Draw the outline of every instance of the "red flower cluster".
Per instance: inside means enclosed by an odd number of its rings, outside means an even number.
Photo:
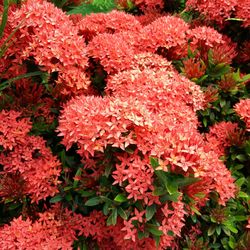
[[[238,115],[243,119],[246,124],[246,127],[249,132],[250,130],[250,99],[244,99],[246,100],[241,100],[240,102],[235,105],[235,110]]]
[[[142,28],[129,15],[125,17],[131,19],[130,23],[135,23],[134,30],[130,29],[124,30],[124,21],[122,15],[117,15],[116,12],[110,12],[110,21],[105,21],[101,24],[91,24],[91,27],[79,28],[82,34],[90,41],[87,47],[89,55],[102,65],[108,74],[113,74],[125,70],[134,68],[134,61],[136,61],[137,54],[148,52],[161,54],[166,58],[175,58],[187,56],[188,50],[188,42],[190,42],[190,49],[193,51],[198,50],[199,55],[207,62],[207,54],[209,49],[213,50],[214,59],[215,63],[226,63],[231,62],[233,58],[238,54],[235,51],[235,46],[228,37],[223,36],[214,29],[210,27],[200,26],[190,29],[188,24],[181,19],[173,16],[162,16]],[[95,17],[103,19],[103,16],[95,14],[85,18],[77,24],[85,23],[87,25]],[[147,54],[149,58],[147,60],[155,61],[151,54]],[[113,24],[114,13],[115,17],[116,25]],[[204,72],[203,67],[200,72]]]
[[[74,98],[64,106],[59,122],[59,135],[63,137],[63,144],[69,149],[75,142],[79,145],[78,153],[83,157],[90,158],[103,151],[108,147],[119,148],[124,151],[117,155],[116,169],[111,173],[115,181],[113,185],[117,184],[125,189],[128,199],[139,200],[143,201],[144,206],[153,204],[159,206],[160,204],[158,197],[153,195],[155,175],[154,171],[149,162],[149,156],[160,158],[158,169],[188,176],[195,176],[206,182],[207,186],[204,192],[205,199],[198,200],[197,204],[203,204],[210,192],[217,191],[220,196],[219,202],[224,205],[227,200],[234,196],[235,187],[230,173],[218,158],[218,154],[207,144],[202,135],[197,131],[198,123],[195,111],[204,107],[204,96],[199,86],[171,70],[168,64],[162,60],[158,60],[165,63],[167,67],[161,69],[157,66],[147,64],[143,57],[142,63],[137,69],[125,70],[109,77],[106,90],[107,95],[103,98],[94,96],[81,96]],[[166,234],[171,229],[178,236],[183,225],[184,215],[183,204],[180,199],[179,203],[173,203],[171,213],[174,219],[169,225],[170,218],[162,219],[162,227],[165,232],[161,239],[161,245],[165,247],[170,246],[173,238]],[[132,224],[133,218],[125,222],[126,239],[136,240],[136,233],[139,228]],[[123,152],[131,146],[136,146],[136,150],[132,153]],[[202,191],[194,188],[189,192],[193,196]],[[143,224],[144,218],[142,210],[137,220]]]
[[[224,153],[225,148],[234,145],[240,145],[242,140],[242,132],[239,128],[237,123],[227,122],[221,122],[217,124],[216,124],[211,127],[210,126],[210,131],[206,136],[206,138],[209,144],[211,144],[219,155],[224,155],[225,151]]]
[[[2,250],[15,249],[27,249],[31,250],[40,249],[49,249],[56,250],[58,249],[67,250],[71,249],[72,244],[76,237],[76,230],[82,229],[79,226],[79,222],[82,218],[82,216],[74,214],[67,210],[62,210],[62,208],[56,207],[39,214],[39,218],[33,223],[29,218],[24,221],[21,216],[13,220],[9,225],[5,225],[0,228],[0,247]]]
[[[146,11],[149,10],[154,10],[158,8],[162,9],[164,5],[164,1],[162,0],[132,0],[133,3],[142,10]]]
[[[105,33],[109,33],[112,34],[125,31],[138,32],[142,27],[140,23],[136,18],[135,16],[128,14],[127,13],[114,10],[110,12],[105,14],[103,13],[93,13],[85,17],[81,17],[75,24],[79,30],[78,34],[84,35],[83,36],[87,41],[89,41],[95,36],[99,34]]]
[[[203,135],[198,131],[199,123],[196,112],[206,108],[208,103],[216,99],[217,90],[208,87],[206,94],[202,92],[201,87],[188,79],[199,78],[205,74],[211,59],[208,55],[209,50],[214,64],[230,64],[236,55],[236,45],[229,39],[210,27],[202,26],[192,27],[182,19],[175,16],[161,16],[157,10],[163,8],[163,1],[149,0],[134,0],[133,2],[146,14],[137,18],[132,15],[116,11],[88,15],[84,17],[77,15],[70,17],[50,3],[42,0],[34,1],[28,0],[19,8],[12,7],[4,35],[0,42],[1,46],[12,31],[16,30],[8,49],[0,59],[0,69],[6,78],[27,72],[26,63],[31,62],[48,73],[58,72],[56,90],[72,98],[63,107],[59,118],[58,135],[63,137],[61,143],[69,150],[74,144],[78,146],[77,152],[81,158],[83,174],[75,176],[73,187],[67,185],[68,190],[78,191],[74,185],[80,183],[98,195],[102,195],[102,186],[98,186],[99,178],[105,171],[106,163],[111,165],[108,181],[125,195],[129,205],[124,216],[116,216],[121,207],[110,205],[106,214],[116,212],[114,225],[107,226],[103,212],[90,209],[87,216],[78,215],[58,206],[37,215],[38,219],[34,221],[18,218],[0,228],[0,249],[71,249],[73,241],[79,236],[93,239],[100,245],[100,249],[157,249],[151,231],[160,232],[159,249],[174,248],[174,239],[181,236],[182,229],[185,224],[185,216],[193,213],[192,209],[200,209],[208,201],[210,193],[217,192],[219,205],[223,205],[234,196],[236,188],[230,172],[219,158],[223,154],[226,147],[240,143],[242,133],[236,124],[229,122],[222,122],[211,127],[209,134]],[[16,97],[13,109],[24,112],[0,111],[0,163],[3,167],[0,183],[0,196],[4,199],[19,199],[29,194],[32,203],[37,203],[58,192],[59,177],[61,170],[60,163],[46,146],[43,138],[29,135],[31,124],[23,115],[27,115],[37,117],[41,113],[49,119],[53,100],[42,94],[44,89],[36,84],[22,80],[17,83],[14,91],[5,92]],[[196,5],[197,10],[220,24],[234,13],[245,19],[247,10],[241,11],[236,0],[220,1],[202,1],[188,0],[187,7]],[[178,196],[175,200],[167,187],[163,190],[172,197],[164,201],[155,193],[160,182],[159,171],[167,178],[177,178],[197,180],[188,185],[178,185],[174,194]],[[90,90],[89,75],[97,74],[102,67],[105,72],[103,98]],[[250,100],[246,99],[235,105],[235,110],[245,122],[250,132]],[[188,57],[188,49],[196,56],[183,61],[185,77],[176,71],[169,60],[175,58]],[[154,209],[153,217],[157,219],[157,225],[150,225],[146,209]],[[32,112],[34,106],[46,103],[44,107]],[[26,103],[32,106],[22,111]],[[152,159],[157,162],[157,166],[152,166]],[[221,77],[220,88],[224,86]],[[141,233],[145,233],[144,237],[139,237]],[[145,20],[148,14],[151,19]],[[243,6],[248,1],[242,1]]]
[[[0,156],[0,162],[3,166],[3,175],[9,174],[8,177],[15,176],[15,177],[20,176],[20,180],[24,179],[25,183],[24,195],[25,194],[31,195],[32,202],[37,202],[42,199],[44,199],[57,193],[58,176],[60,175],[60,163],[52,154],[50,150],[45,146],[45,142],[41,137],[29,136],[28,133],[31,129],[31,125],[28,120],[28,119],[20,117],[20,113],[13,111],[8,112],[3,110],[0,114],[0,144],[4,149]],[[2,196],[7,196],[5,190],[7,189],[2,189]]]
[[[31,81],[26,79],[22,79],[15,82],[15,89],[7,88],[4,90],[4,94],[0,98],[0,102],[3,103],[5,109],[14,110],[22,113],[22,116],[27,117],[33,117],[36,119],[42,119],[47,123],[51,124],[55,118],[55,114],[53,114],[51,110],[55,105],[54,101],[46,95],[47,93],[45,87],[40,84],[34,83]],[[11,100],[10,98],[11,95]]]
[[[235,0],[201,0],[188,0],[186,3],[187,8],[190,9],[194,9],[198,11],[204,15],[207,19],[215,21],[222,25],[226,20],[227,19],[234,16],[243,20],[243,25],[244,27],[248,27],[250,23],[250,17],[249,19],[250,13],[250,1],[248,0],[243,0],[239,1]]]
[[[21,63],[30,57],[34,58],[36,63],[44,68],[42,69],[51,72],[58,71],[59,74],[57,82],[63,94],[67,94],[73,91],[86,90],[90,83],[85,71],[88,64],[88,59],[86,55],[86,46],[83,38],[78,35],[78,30],[63,11],[57,8],[52,4],[45,1],[28,1],[20,8],[13,11],[9,16],[8,22],[10,27],[9,30],[9,34],[15,30],[18,26],[18,30],[15,34],[12,46],[9,47],[5,55],[5,59],[13,56],[17,59],[11,61]]]

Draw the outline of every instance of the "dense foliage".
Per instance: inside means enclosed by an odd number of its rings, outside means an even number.
[[[200,1],[129,0],[58,1],[32,0],[20,1],[0,0],[0,229],[0,249],[112,249],[116,250],[131,249],[191,249],[250,249],[250,73],[250,42],[248,37],[250,21],[250,0],[219,0]]]

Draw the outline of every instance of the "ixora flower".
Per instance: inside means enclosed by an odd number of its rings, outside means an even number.
[[[146,11],[149,10],[154,10],[158,8],[161,9],[164,7],[164,1],[160,0],[133,0],[132,2],[142,10]]]
[[[74,144],[78,144],[78,152],[84,161],[88,161],[101,154],[105,155],[105,150],[110,147],[116,150],[114,156],[116,160],[111,175],[114,180],[113,184],[122,188],[126,194],[128,200],[142,204],[143,209],[136,210],[129,220],[124,222],[123,230],[125,242],[137,242],[137,233],[146,227],[144,209],[148,206],[155,206],[162,234],[159,245],[162,249],[172,245],[174,236],[167,235],[169,231],[178,236],[185,221],[186,210],[191,210],[188,205],[184,203],[182,196],[175,202],[161,202],[158,196],[154,194],[157,177],[155,170],[151,164],[151,157],[160,159],[157,171],[165,173],[197,178],[201,183],[205,182],[207,186],[202,198],[196,197],[202,189],[194,185],[186,190],[179,189],[180,193],[185,193],[191,197],[195,197],[192,202],[198,207],[204,205],[211,192],[216,191],[219,195],[218,203],[225,205],[226,201],[234,196],[235,190],[234,180],[222,161],[218,160],[219,156],[205,140],[203,136],[197,131],[198,123],[195,111],[204,107],[204,96],[199,86],[174,72],[167,69],[150,68],[143,65],[142,70],[138,69],[126,70],[109,77],[106,90],[107,95],[103,97],[91,96],[77,96],[66,103],[59,119],[59,136],[63,136],[62,142],[68,149]],[[134,148],[132,152],[127,149]],[[137,224],[133,224],[135,220]]]
[[[220,155],[224,155],[225,151],[224,153],[225,148],[234,145],[240,145],[242,142],[242,138],[243,134],[241,130],[239,128],[237,123],[227,122],[220,122],[210,127],[210,131],[206,136],[207,141],[214,147],[216,152]]]
[[[74,214],[66,209],[64,209],[58,206],[56,206],[43,213],[39,213],[39,216],[37,220],[33,222],[30,218],[24,219],[23,220],[21,216],[12,220],[8,226],[7,224],[0,228],[0,248],[4,250],[11,249],[27,249],[31,250],[40,249],[50,249],[55,250],[59,249],[66,250],[71,249],[73,242],[76,238],[76,230],[80,230],[79,221],[82,221],[82,216]]]
[[[70,94],[70,93],[88,89],[90,82],[85,72],[88,62],[86,46],[84,39],[78,35],[78,30],[68,16],[61,10],[57,8],[53,4],[46,1],[31,1],[29,0],[22,4],[21,8],[16,10],[11,13],[8,20],[8,24],[11,28],[10,33],[17,27],[19,27],[18,31],[15,34],[15,40],[17,40],[17,44],[15,43],[7,49],[6,56],[15,56],[17,61],[21,64],[24,59],[34,58],[35,62],[45,70],[49,72],[59,72],[59,77],[57,83],[64,86],[64,94]],[[17,46],[18,47],[17,56],[15,53]]]
[[[246,124],[246,128],[249,132],[250,130],[250,99],[244,99],[246,100],[241,100],[240,102],[236,104],[234,108],[236,112],[241,118],[242,119],[243,119]]]
[[[187,8],[190,9],[194,8],[193,9],[197,10],[204,15],[209,19],[217,22],[221,24],[234,13],[232,12],[235,11],[235,7],[242,1],[232,0],[208,0],[210,1],[202,0],[188,0],[186,3]]]
[[[60,183],[58,177],[60,174],[60,163],[57,159],[45,145],[45,141],[41,137],[29,136],[28,133],[31,128],[30,122],[25,118],[20,118],[20,113],[13,111],[2,111],[0,114],[1,119],[0,122],[0,144],[4,149],[0,154],[0,164],[3,165],[3,175],[7,176],[11,179],[20,177],[19,183],[23,183],[24,187],[24,195],[27,194],[31,196],[32,202],[37,202],[42,199],[46,199],[48,196],[52,196],[58,192],[57,185]],[[3,196],[6,196],[6,192],[2,190]]]
[[[138,32],[142,27],[142,26],[135,16],[120,11],[114,10],[108,13],[93,13],[84,17],[78,22],[76,24],[80,34],[88,41],[92,39],[95,36],[104,33],[109,33],[111,34],[126,31]]]

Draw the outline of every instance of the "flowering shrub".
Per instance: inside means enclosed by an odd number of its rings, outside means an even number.
[[[162,249],[249,249],[250,181],[249,177],[250,141],[249,135],[250,127],[249,78],[249,42],[244,36],[249,30],[249,1],[111,1],[50,1],[42,0],[11,1],[0,1],[1,20],[0,34],[0,249]]]

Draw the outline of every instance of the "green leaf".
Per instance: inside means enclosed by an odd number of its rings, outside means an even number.
[[[11,204],[8,208],[8,210],[14,210],[22,205],[21,203],[13,203],[15,204]]]
[[[231,234],[230,230],[224,226],[222,228],[224,232],[227,236],[230,236]]]
[[[114,201],[122,203],[122,202],[126,202],[127,201],[127,197],[122,194],[118,194],[114,199]]]
[[[149,233],[147,232],[138,231],[138,239],[140,240],[144,238],[148,238],[149,237]]]
[[[72,188],[72,186],[66,186],[68,187],[64,187],[63,190],[66,191],[73,189]]]
[[[245,177],[242,177],[238,179],[237,180],[235,183],[238,187],[241,187],[244,183],[246,181]]]
[[[151,165],[154,169],[159,166],[159,163],[157,158],[151,157],[150,158],[150,163]]]
[[[104,215],[107,216],[109,214],[110,208],[110,207],[112,203],[108,202],[107,201],[104,205],[102,210]]]
[[[222,108],[226,105],[226,101],[222,99],[220,101],[220,105]]]
[[[236,157],[239,161],[243,162],[247,160],[246,156],[242,154],[237,155]]]
[[[221,233],[221,226],[216,226],[216,231],[217,235],[220,235]]]
[[[156,205],[154,204],[150,206],[147,206],[146,211],[146,219],[147,221],[151,220],[154,215],[156,212]]]
[[[108,178],[112,171],[113,166],[114,165],[110,164],[106,166],[105,169],[104,176],[106,176]]]
[[[155,196],[161,196],[165,194],[166,194],[166,190],[162,187],[155,187],[155,188],[152,194]]]
[[[67,1],[68,0],[54,0],[53,2],[58,8],[62,8],[65,4]]]
[[[226,228],[230,230],[230,231],[234,233],[238,233],[238,231],[236,227],[234,225],[232,221],[228,220],[223,222],[224,226],[226,226]]]
[[[213,78],[218,78],[225,74],[230,72],[230,66],[224,63],[220,63],[218,64],[213,68],[210,70],[209,71],[209,76]]]
[[[213,249],[220,249],[221,245],[220,243],[216,243],[208,245]]]
[[[179,187],[181,187],[193,184],[201,180],[199,178],[189,177],[180,176],[176,178],[176,183],[177,183]]]
[[[202,83],[204,80],[208,78],[208,75],[203,75],[203,76],[199,78],[196,82],[198,84]]]
[[[238,195],[236,196],[239,198],[249,198],[248,194],[242,191],[239,191]]]
[[[240,82],[245,82],[249,80],[250,78],[250,74],[246,74],[248,75],[244,75],[240,80]]]
[[[167,194],[161,197],[160,199],[161,203],[166,203],[164,202],[169,201],[178,202],[178,198],[183,194],[180,192],[175,192],[177,193],[173,193],[172,195]]]
[[[1,20],[2,19],[0,27],[0,39],[2,38],[5,27],[7,23],[8,15],[9,4],[9,0],[4,0],[3,5],[3,11],[2,16]]]
[[[146,224],[146,228],[148,232],[149,231],[152,235],[156,236],[160,236],[164,234],[163,233],[162,231],[158,229],[158,226],[151,224]]]
[[[12,82],[25,78],[31,77],[33,76],[37,76],[46,74],[48,74],[40,71],[35,71],[37,72],[32,72],[21,75],[18,76],[5,81],[1,83],[0,84],[0,91],[4,90],[5,88],[9,87]]]
[[[85,206],[95,206],[101,203],[102,201],[103,200],[99,197],[94,197],[90,199],[85,202]]]
[[[68,193],[65,197],[66,200],[69,201],[73,200],[72,194],[70,193]]]
[[[126,212],[120,207],[118,207],[118,213],[121,217],[122,218],[125,220],[129,219],[128,218],[128,216]]]
[[[169,193],[169,194],[173,194],[177,192],[178,190],[178,183],[176,181],[175,177],[172,175],[161,170],[156,170],[154,171],[157,176],[162,184],[163,184]]]
[[[50,203],[56,203],[62,200],[63,199],[61,195],[58,195],[50,199]]]
[[[108,202],[112,204],[113,202],[113,200],[112,200],[106,196],[100,196],[101,200],[104,202]]]
[[[235,216],[234,217],[235,221],[245,221],[249,218],[247,216],[243,215],[237,215]]]
[[[80,168],[78,168],[77,173],[76,171],[75,178],[76,178],[73,183],[73,188],[76,188],[79,182],[78,177],[80,177],[82,173],[82,169]]]
[[[107,221],[107,226],[112,225],[116,225],[117,219],[117,208],[113,209],[113,210],[111,214],[108,218]]]
[[[205,193],[199,192],[200,193],[196,193],[194,196],[201,199],[205,197],[207,195]]]
[[[208,230],[207,232],[208,236],[210,236],[214,234],[216,226],[215,225],[211,225]]]
[[[160,236],[153,235],[154,240],[157,248],[159,247],[160,241]]]
[[[238,21],[243,22],[244,20],[240,18],[228,18],[224,20],[227,21]]]
[[[114,0],[94,0],[90,2],[92,3],[84,3],[84,2],[79,6],[75,7],[67,13],[70,14],[81,14],[84,16],[93,13],[108,12],[114,9],[115,9],[116,6]]]
[[[10,46],[15,42],[11,41],[13,42],[10,42],[11,39],[15,34],[21,26],[23,24],[23,20],[9,35],[2,44],[0,48],[0,58],[3,57],[4,54]]]
[[[178,189],[178,184],[169,178],[168,178],[167,182],[167,186],[166,187],[168,191],[170,194],[171,195],[177,193]]]
[[[191,210],[196,214],[201,216],[201,213],[193,206],[191,206]]]
[[[231,249],[235,249],[236,245],[236,243],[235,239],[231,236],[229,239],[229,242],[228,243]]]
[[[89,191],[81,190],[77,192],[83,197],[89,197],[95,195],[95,191]]]
[[[205,128],[206,126],[207,128],[207,121],[206,117],[203,117],[202,121]]]

